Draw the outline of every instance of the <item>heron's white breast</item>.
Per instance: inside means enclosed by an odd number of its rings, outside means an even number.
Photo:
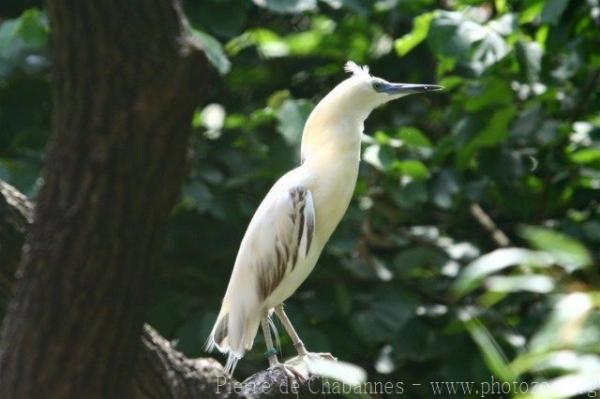
[[[358,151],[338,154],[325,164],[319,165],[315,162],[308,163],[291,172],[283,184],[302,184],[311,191],[315,210],[315,234],[311,248],[307,256],[300,259],[292,272],[283,279],[280,285],[267,300],[267,308],[278,305],[294,293],[311,272],[315,266],[325,245],[346,211],[353,195],[359,168],[359,156]]]

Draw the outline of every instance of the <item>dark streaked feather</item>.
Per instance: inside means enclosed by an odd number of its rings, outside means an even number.
[[[217,326],[215,329],[214,337],[214,341],[217,345],[221,346],[222,345],[224,340],[228,335],[228,314],[225,314],[219,321]]]
[[[310,217],[308,217],[306,221],[307,229],[307,241],[306,250],[305,254],[307,255],[310,249],[314,232],[314,215],[310,215]]]
[[[300,247],[302,237],[304,230],[304,224],[305,220],[304,215],[304,205],[303,205],[300,211],[300,218],[298,236],[296,246],[296,251],[298,251]],[[292,271],[295,266],[296,262],[295,262],[293,263],[292,264]]]
[[[262,300],[266,299],[280,284],[284,277],[294,269],[298,261],[302,239],[305,235],[306,247],[303,256],[307,255],[313,238],[314,230],[314,211],[312,208],[312,202],[309,191],[305,187],[299,186],[289,190],[289,195],[291,211],[289,214],[290,222],[290,231],[279,232],[275,239],[272,256],[268,259],[262,259],[257,262],[258,274],[258,286],[259,294]],[[307,208],[307,203],[310,199],[310,209]]]

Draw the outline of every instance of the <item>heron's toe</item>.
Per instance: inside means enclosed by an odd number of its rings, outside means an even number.
[[[276,369],[276,368],[281,370],[285,373],[289,380],[296,380],[301,384],[308,380],[309,376],[308,377],[308,372],[304,373],[302,372],[301,367],[294,365],[290,364],[286,363],[279,363],[269,368],[272,369]]]
[[[306,361],[322,359],[326,360],[337,361],[338,359],[330,353],[329,353],[308,352],[304,355],[298,357]]]
[[[309,353],[309,356],[313,356],[317,358],[328,360],[337,361],[338,359],[330,353],[326,353]]]

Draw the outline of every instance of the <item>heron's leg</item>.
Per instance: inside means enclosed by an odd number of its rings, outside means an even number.
[[[300,358],[309,357],[317,357],[332,360],[337,360],[334,356],[329,353],[312,353],[307,351],[305,346],[283,309],[283,303],[274,308],[276,314],[280,320],[288,334],[292,340],[292,342],[296,349]]]
[[[280,320],[291,339],[293,344],[297,351],[299,356],[304,356],[308,354],[304,344],[300,338],[298,334],[294,328],[290,320],[287,316],[283,309],[283,305],[281,304],[274,308],[276,314]]]
[[[267,318],[266,317],[261,320],[261,325],[267,349],[266,354],[268,358],[270,367],[273,367],[279,364],[277,356],[277,352],[274,347],[273,342],[271,335],[271,332]]]
[[[280,363],[277,357],[276,351],[274,347],[268,320],[266,317],[261,320],[261,325],[265,339],[267,350],[266,354],[267,354],[270,368],[281,368],[288,378],[296,379],[301,382],[305,381],[307,377],[303,375],[301,371],[292,366]]]

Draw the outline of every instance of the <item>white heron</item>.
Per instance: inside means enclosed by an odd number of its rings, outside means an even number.
[[[372,111],[383,104],[410,94],[441,90],[439,85],[393,83],[370,75],[368,69],[349,61],[344,68],[351,76],[339,84],[318,103],[308,118],[303,131],[301,147],[301,165],[282,176],[269,191],[255,213],[242,240],[218,318],[207,341],[207,350],[217,349],[229,356],[225,368],[230,375],[241,357],[251,349],[260,324],[264,333],[270,367],[283,367],[287,374],[298,374],[286,365],[279,362],[273,344],[270,327],[270,315],[275,313],[291,338],[300,358],[315,356],[333,358],[328,354],[313,354],[308,352],[284,311],[283,302],[293,294],[312,271],[326,243],[346,211],[352,197],[359,169],[361,136],[364,122]]]

